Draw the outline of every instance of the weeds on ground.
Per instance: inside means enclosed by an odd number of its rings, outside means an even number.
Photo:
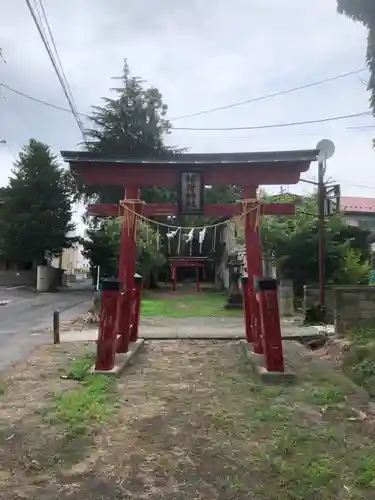
[[[82,434],[87,434],[94,431],[96,424],[106,422],[115,411],[114,397],[115,391],[115,380],[105,375],[92,374],[88,372],[93,363],[93,359],[92,355],[88,354],[82,358],[75,360],[67,374],[67,378],[77,380],[78,388],[55,394],[54,409],[47,415],[50,422],[54,424],[63,426],[67,434],[73,437]]]
[[[352,411],[347,399],[352,392],[352,385],[342,377],[329,377],[305,372],[303,382],[294,387],[262,387],[246,374],[238,373],[232,376],[230,387],[228,376],[217,383],[221,391],[225,392],[226,403],[220,410],[211,413],[212,423],[216,429],[215,442],[218,447],[221,435],[225,435],[229,443],[226,449],[221,449],[221,454],[236,455],[239,464],[241,455],[256,481],[251,490],[255,498],[280,499],[328,499],[345,498],[356,499],[371,498],[370,494],[375,485],[375,461],[372,446],[361,423],[352,421]],[[247,480],[245,472],[237,465],[233,471],[238,479],[232,488],[243,492]],[[252,397],[245,401],[246,387],[251,391]],[[224,461],[230,462],[229,457],[224,457]],[[242,394],[243,403],[238,402]],[[249,451],[244,459],[245,449]]]
[[[373,398],[375,395],[375,327],[364,328],[351,332],[348,336],[352,342],[343,361],[343,368],[346,375],[350,377],[353,381],[367,390]]]

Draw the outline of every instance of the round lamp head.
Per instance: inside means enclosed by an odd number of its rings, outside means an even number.
[[[333,142],[331,140],[327,139],[323,139],[317,143],[316,149],[319,150],[318,159],[321,160],[326,160],[330,158],[334,155],[335,151],[335,146]]]

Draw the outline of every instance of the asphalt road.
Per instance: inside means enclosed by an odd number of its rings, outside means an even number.
[[[60,313],[60,321],[67,321],[72,320],[87,311],[92,302],[92,290],[90,284],[89,281],[78,283],[73,287],[54,293],[45,293],[39,294],[30,290],[19,288],[14,289],[0,287],[0,305],[0,321],[0,371],[1,371],[23,358],[36,346],[51,340],[51,332],[47,330],[52,326],[53,311],[57,309]]]

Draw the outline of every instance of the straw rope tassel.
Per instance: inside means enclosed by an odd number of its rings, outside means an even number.
[[[130,228],[131,226],[130,222],[136,218],[143,222],[147,222],[150,224],[156,224],[160,226],[165,227],[169,229],[176,229],[175,225],[155,221],[137,213],[134,209],[134,202],[139,203],[140,200],[126,200],[121,202],[121,206],[124,210],[124,218],[126,222],[127,227]],[[244,216],[253,211],[258,209],[258,205],[254,206],[254,202],[258,202],[260,200],[252,199],[247,200],[241,200],[243,210],[241,214],[232,218],[232,221],[240,220],[244,218]],[[195,229],[194,230],[210,229],[213,228],[214,230],[219,227],[227,225],[228,221],[226,221],[203,226],[188,227],[180,226],[179,231]],[[253,205],[249,210],[247,207],[251,201]],[[132,201],[133,203],[133,208],[129,207],[129,202]]]
[[[217,230],[217,226],[214,226],[214,231],[212,245],[212,251],[215,252],[216,248],[216,242]]]
[[[255,231],[260,226],[261,208],[261,203],[258,199],[257,208],[256,216]]]
[[[156,238],[156,244],[157,250],[159,253],[160,245],[160,232],[159,225],[157,225]]]

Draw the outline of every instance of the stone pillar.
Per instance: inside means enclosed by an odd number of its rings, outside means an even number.
[[[282,280],[278,289],[279,301],[280,315],[285,317],[294,315],[294,299],[293,280]]]

